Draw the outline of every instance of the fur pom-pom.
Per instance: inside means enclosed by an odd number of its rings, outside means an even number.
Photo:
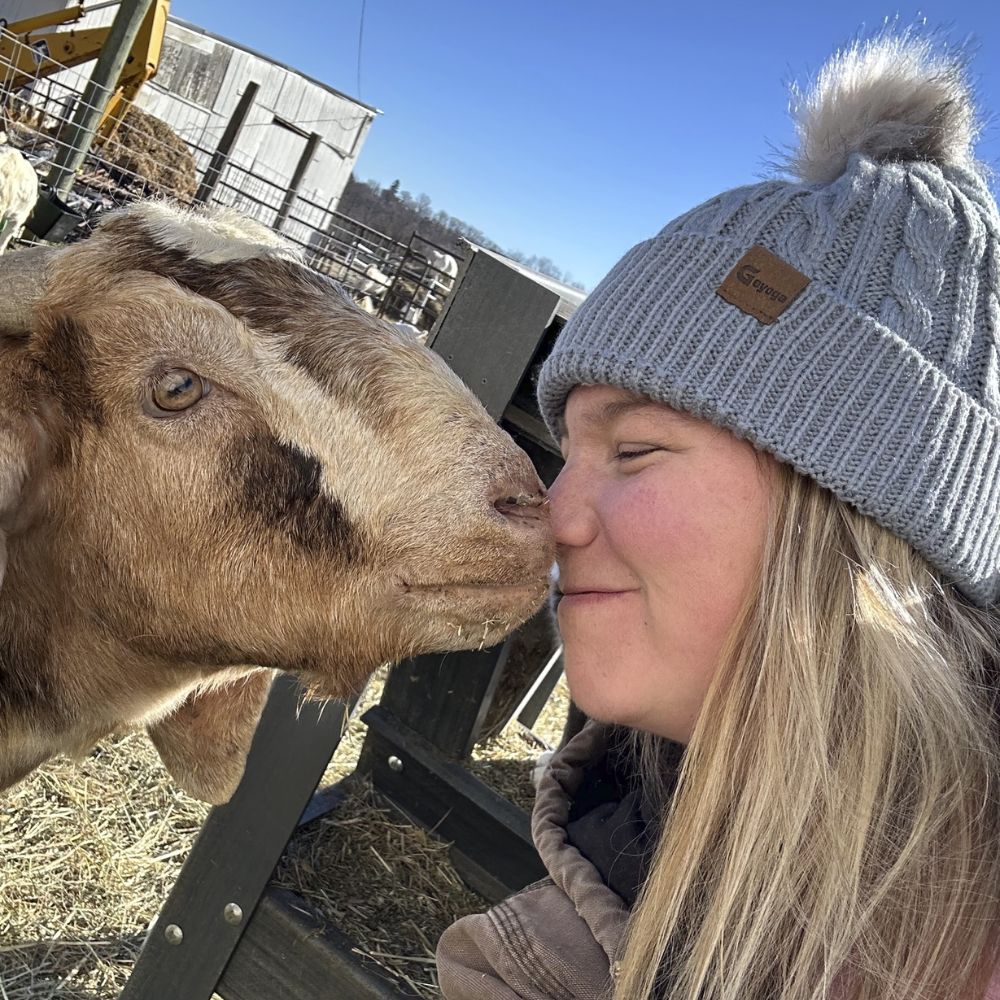
[[[805,182],[828,183],[843,173],[850,155],[858,152],[877,162],[926,161],[942,166],[970,164],[977,127],[973,97],[966,79],[965,58],[959,49],[945,49],[931,38],[908,31],[895,34],[888,32],[836,53],[822,69],[811,88],[804,92],[793,86],[791,108],[800,143],[785,165],[789,172]]]

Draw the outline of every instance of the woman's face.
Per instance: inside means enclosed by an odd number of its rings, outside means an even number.
[[[759,565],[765,534],[773,461],[724,429],[611,386],[580,386],[569,395],[562,446],[566,464],[549,493],[563,593],[557,614],[564,644],[566,675],[574,701],[591,717],[642,729],[682,742],[688,741],[720,656],[721,648]]]

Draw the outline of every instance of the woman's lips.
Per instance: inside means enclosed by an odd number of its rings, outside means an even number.
[[[579,591],[568,593],[564,593],[559,602],[559,609],[566,607],[579,607],[599,605],[611,602],[633,591],[596,591]]]

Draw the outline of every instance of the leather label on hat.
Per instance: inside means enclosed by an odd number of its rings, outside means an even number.
[[[716,290],[718,295],[731,304],[765,324],[773,324],[812,280],[762,246],[755,245],[743,255]]]

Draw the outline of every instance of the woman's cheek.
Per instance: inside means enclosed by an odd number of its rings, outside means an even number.
[[[609,529],[617,539],[619,548],[639,557],[655,561],[657,557],[669,555],[676,558],[701,545],[705,539],[705,533],[698,521],[698,507],[702,500],[689,500],[683,479],[655,474],[654,470],[649,470],[645,476],[638,476],[621,491],[616,503],[616,515],[607,521]]]

